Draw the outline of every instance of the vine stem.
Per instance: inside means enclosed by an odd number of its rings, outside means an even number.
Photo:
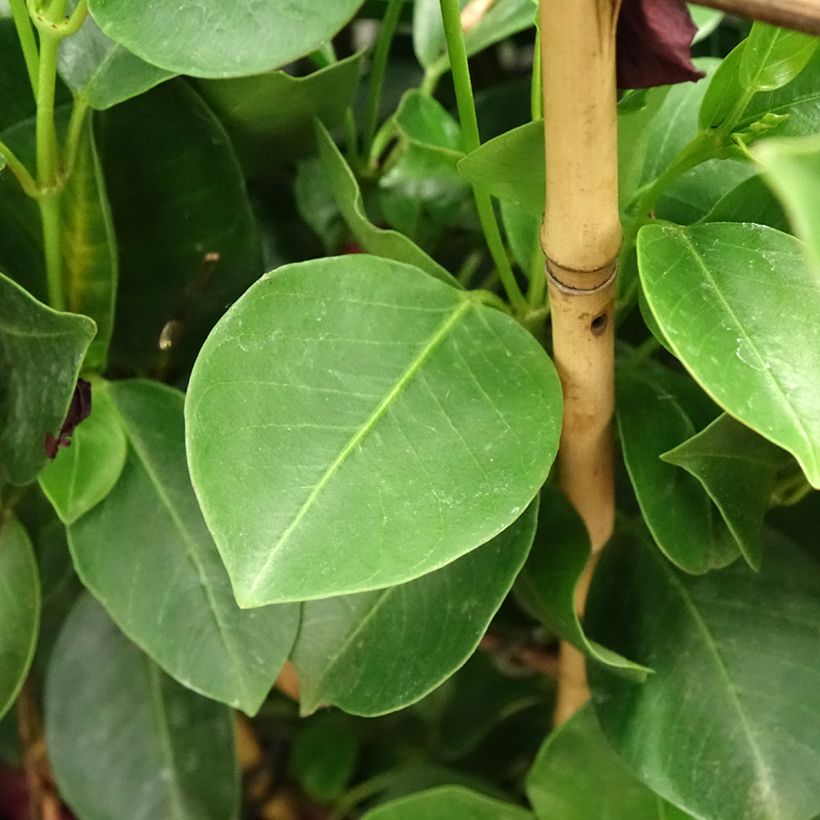
[[[0,153],[4,158],[7,166],[17,179],[25,193],[32,198],[39,198],[39,190],[35,180],[25,165],[5,143],[0,140]]]
[[[462,129],[465,149],[468,153],[478,149],[481,144],[469,70],[468,60],[461,23],[460,8],[457,0],[440,0],[446,41],[455,90],[457,106]],[[529,306],[516,280],[506,251],[490,196],[474,185],[473,192],[480,223],[487,245],[505,291],[516,314],[523,316],[528,312]]]
[[[15,26],[25,62],[33,94],[36,98],[39,73],[39,54],[29,14],[24,0],[10,0],[10,6]]]

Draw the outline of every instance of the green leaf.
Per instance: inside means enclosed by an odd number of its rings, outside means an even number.
[[[810,258],[816,268],[820,268],[820,138],[813,136],[800,139],[774,140],[755,146],[754,153],[763,166],[765,179],[783,203],[796,234],[806,241]]]
[[[379,228],[372,224],[364,210],[361,193],[356,179],[330,135],[321,123],[316,123],[316,134],[321,158],[338,206],[352,234],[365,251],[396,261],[414,265],[429,274],[456,287],[460,287],[454,277],[407,237],[398,232]]]
[[[86,369],[101,370],[105,368],[113,326],[118,275],[117,241],[114,232],[105,184],[94,138],[91,121],[88,117],[82,132],[72,173],[61,197],[61,240],[66,303],[71,311],[89,316],[97,323],[97,335],[89,348],[85,363]]]
[[[0,71],[0,132],[35,114],[35,104],[26,67],[14,24],[11,19],[0,19],[0,55],[2,55],[2,71]]]
[[[762,572],[757,575],[742,563],[699,577],[681,575],[638,535],[609,544],[595,573],[587,609],[587,628],[601,640],[652,666],[656,673],[638,686],[592,666],[589,670],[595,708],[605,736],[640,779],[673,804],[700,818],[758,820],[814,817],[820,810],[820,745],[814,716],[820,711],[820,681],[816,661],[817,627],[820,617],[820,567],[785,539],[772,537],[767,545]]]
[[[173,76],[174,72],[168,71],[148,63],[131,53],[121,44],[113,41],[102,32],[91,16],[87,16],[79,31],[61,41],[58,59],[58,68],[62,78],[75,95],[94,109],[106,109],[141,94]]]
[[[176,73],[204,77],[232,77],[259,73],[286,65],[320,47],[345,26],[361,5],[362,0],[291,0],[285,3],[269,0],[180,0],[170,3],[162,2],[134,3],[130,0],[90,0],[89,7],[92,15],[106,35],[150,63]]]
[[[313,118],[318,117],[328,128],[339,122],[350,105],[357,89],[363,53],[360,52],[304,77],[295,77],[283,71],[270,72],[260,75],[221,80],[199,81],[196,88],[227,129],[246,168],[255,173],[260,173],[297,155],[311,151],[314,146]]]
[[[119,632],[100,606],[87,594],[79,599],[67,620],[56,645],[46,680],[45,721],[49,760],[61,795],[78,816],[92,820],[107,818],[173,818],[177,820],[232,820],[238,815],[239,781],[232,716],[228,708],[192,693],[169,678]]]
[[[740,67],[748,40],[743,40],[717,65],[713,73],[708,76],[708,86],[704,86],[699,95],[700,103],[698,117],[698,124],[701,129],[715,128],[722,125],[729,115],[733,113],[738,101],[745,94],[740,82]],[[734,112],[738,115],[743,112]]]
[[[321,705],[336,705],[350,713],[371,717],[400,709],[424,697],[458,669],[474,652],[489,623],[506,596],[529,551],[535,531],[537,504],[533,504],[513,525],[486,544],[445,567],[410,582],[382,590],[304,603],[299,636],[292,657],[299,673],[301,713],[308,715]]]
[[[742,51],[738,71],[738,79],[743,88],[751,92],[771,91],[782,87],[794,80],[806,66],[816,51],[819,41],[817,37],[759,22],[755,22]]]
[[[719,406],[758,433],[794,454],[813,486],[820,486],[820,327],[815,319],[820,313],[820,281],[804,260],[800,241],[764,226],[719,223],[686,228],[664,225],[645,226],[638,236],[638,255],[641,279],[649,306],[677,357]]]
[[[501,200],[500,205],[500,211],[505,233],[514,259],[524,274],[528,276],[535,270],[544,271],[545,258],[540,241],[540,220],[506,200]]]
[[[0,525],[0,628],[0,718],[4,715],[14,702],[25,679],[33,659],[39,629],[41,601],[40,586],[36,561],[30,540],[19,522],[9,516]]]
[[[463,143],[461,130],[457,122],[438,101],[432,97],[414,89],[404,95],[395,115],[395,123],[399,131],[412,143],[418,146],[438,150],[442,153],[451,157],[454,163],[463,155]]]
[[[575,592],[587,565],[591,552],[588,534],[582,520],[569,502],[556,490],[546,488],[542,491],[536,540],[528,560],[516,584],[516,594],[526,609],[543,623],[548,630],[573,644],[588,657],[635,680],[643,680],[650,670],[632,662],[587,638],[577,614],[575,603]]]
[[[762,558],[763,519],[772,504],[772,496],[779,476],[792,462],[787,454],[730,417],[723,414],[701,432],[661,456],[664,461],[684,468],[699,480],[722,514],[746,561],[755,569],[760,568]]]
[[[683,820],[689,816],[660,798],[636,778],[610,746],[601,731],[592,708],[588,705],[548,736],[527,775],[526,792],[538,820],[614,820]]]
[[[704,40],[712,34],[719,26],[725,16],[723,12],[717,11],[688,3],[688,8],[693,21],[697,27],[697,31],[693,40],[693,45]]]
[[[183,394],[154,382],[128,381],[109,384],[106,388],[129,442],[129,452],[121,477],[106,500],[69,527],[69,542],[77,571],[86,586],[105,607],[123,632],[149,654],[163,669],[187,687],[253,714],[265,699],[292,645],[298,625],[298,606],[281,606],[242,611],[235,603],[226,574],[198,508],[184,461]]]
[[[290,761],[291,773],[308,796],[320,802],[329,802],[338,799],[344,792],[354,773],[360,744],[349,718],[337,713],[323,713],[312,720],[297,734],[293,743]]]
[[[56,435],[60,429],[74,391],[81,363],[95,332],[95,323],[86,317],[56,311],[39,302],[10,279],[0,273],[0,483],[24,485],[33,480],[47,460],[44,444],[46,434]]]
[[[94,382],[91,415],[78,427],[72,436],[71,446],[58,451],[57,457],[42,470],[38,478],[41,487],[63,524],[72,524],[106,498],[118,481],[125,463],[127,448],[125,435],[116,410],[107,391],[101,382]]]
[[[703,218],[703,222],[744,222],[765,225],[784,231],[789,231],[788,221],[782,207],[764,181],[763,175],[755,174],[742,181],[723,195]]]
[[[202,509],[228,569],[238,601],[243,607],[367,591],[408,581],[446,565],[501,532],[517,518],[542,485],[555,455],[561,412],[560,388],[554,368],[540,345],[509,316],[479,303],[477,297],[444,285],[416,268],[369,256],[357,255],[290,264],[264,277],[237,302],[211,334],[192,372],[186,407],[189,464]]]
[[[701,574],[731,562],[738,556],[738,546],[703,487],[687,472],[661,459],[661,455],[694,435],[697,428],[688,411],[688,403],[675,382],[649,370],[624,369],[618,376],[617,419],[624,460],[646,524],[659,548],[670,561],[687,572]]]
[[[443,786],[401,798],[379,806],[365,814],[362,820],[417,820],[422,817],[426,820],[515,820],[532,820],[532,814],[521,807],[494,799],[460,786]]]
[[[119,247],[120,269],[117,316],[111,358],[128,372],[164,371],[189,365],[211,327],[229,304],[262,273],[260,245],[241,170],[228,137],[221,125],[188,84],[176,79],[101,115],[98,136]],[[165,349],[160,350],[159,340],[164,329]]]

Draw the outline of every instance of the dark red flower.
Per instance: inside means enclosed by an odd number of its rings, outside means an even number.
[[[697,29],[684,2],[680,0],[623,0],[617,32],[617,78],[619,88],[644,88],[700,79],[704,74],[696,69],[691,60],[690,47]]]
[[[57,436],[46,433],[44,445],[47,456],[51,459],[55,458],[60,447],[70,447],[70,438],[77,426],[90,415],[92,407],[91,384],[86,380],[78,379],[66,417]]]

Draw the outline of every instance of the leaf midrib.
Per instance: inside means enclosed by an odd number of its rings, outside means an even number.
[[[428,340],[407,368],[365,421],[341,449],[336,457],[327,468],[292,519],[290,523],[271,547],[267,559],[263,562],[249,588],[249,595],[253,595],[265,579],[271,567],[275,563],[278,552],[298,527],[326,486],[352,453],[375,427],[393,403],[417,374],[424,364],[445,338],[475,304],[465,296]]]

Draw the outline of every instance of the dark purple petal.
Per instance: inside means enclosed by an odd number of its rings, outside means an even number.
[[[70,446],[72,434],[78,425],[90,415],[92,408],[92,397],[91,384],[83,379],[78,379],[65,419],[57,436],[46,433],[44,444],[46,455],[53,460],[56,456],[60,447],[66,447]]]
[[[644,88],[700,79],[703,75],[691,62],[690,46],[697,29],[684,2],[677,0],[623,0],[617,31],[617,75],[619,88]]]

